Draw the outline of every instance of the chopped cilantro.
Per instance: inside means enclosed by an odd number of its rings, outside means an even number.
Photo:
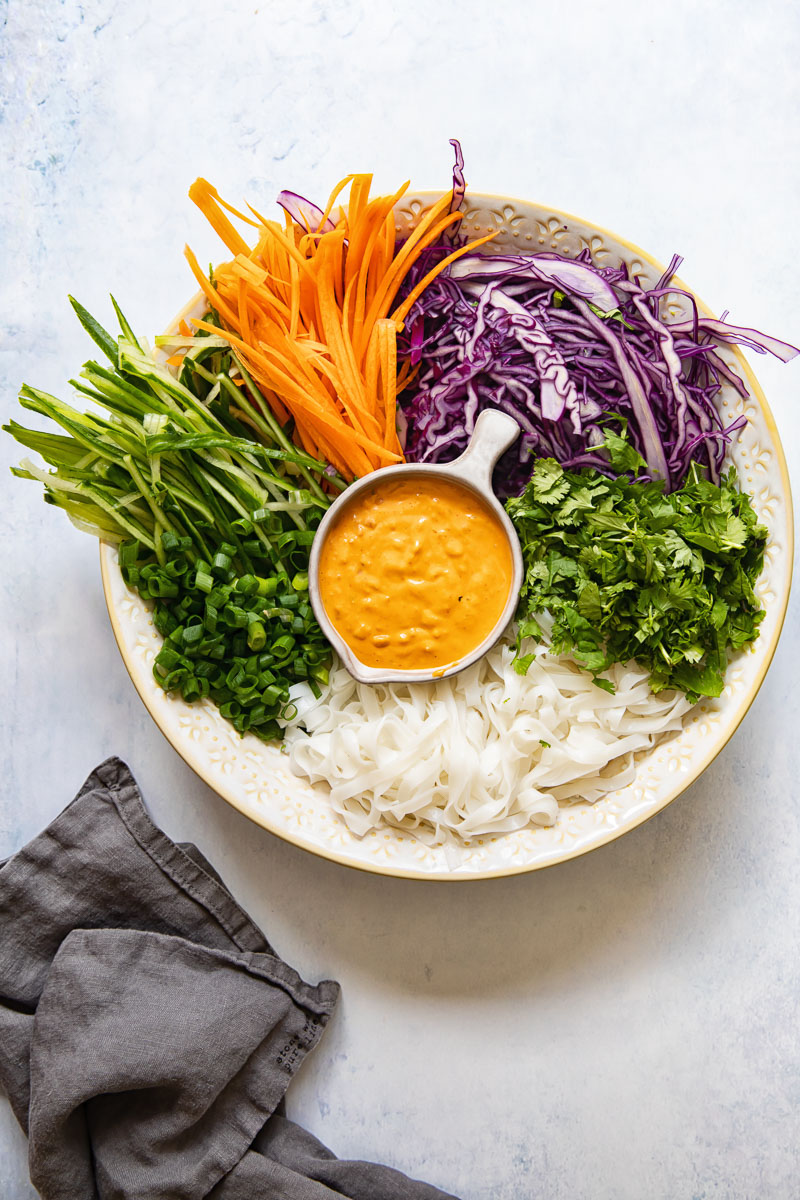
[[[608,478],[591,469],[569,472],[552,459],[538,460],[524,494],[506,505],[521,542],[526,569],[518,613],[517,671],[524,675],[535,655],[519,653],[524,638],[542,638],[534,614],[548,611],[553,618],[552,645],[556,652],[570,651],[604,689],[613,692],[613,685],[598,676],[614,663],[635,660],[649,669],[652,690],[678,687],[692,700],[722,693],[728,648],[736,650],[756,640],[764,613],[752,589],[762,569],[767,532],[759,523],[748,497],[739,490],[733,468],[718,486],[707,480],[694,463],[682,488],[665,496],[662,482],[641,483],[634,478],[644,470],[644,463],[628,442],[623,434],[608,433],[604,446],[614,468],[635,477]]]

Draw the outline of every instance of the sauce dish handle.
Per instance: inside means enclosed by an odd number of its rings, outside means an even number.
[[[492,488],[492,474],[496,463],[500,456],[519,436],[520,426],[514,418],[496,409],[486,409],[478,416],[471,439],[464,453],[445,468],[448,472],[491,494]]]

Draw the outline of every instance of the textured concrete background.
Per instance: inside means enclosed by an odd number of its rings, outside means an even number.
[[[799,897],[798,604],[794,602],[773,668],[740,732],[698,783],[658,818],[587,858],[527,878],[450,886],[374,878],[319,861],[252,826],[201,784],[164,741],[130,686],[105,616],[95,545],[42,503],[37,488],[2,476],[0,857],[18,848],[65,805],[95,762],[115,752],[132,764],[157,821],[173,836],[197,841],[282,953],[310,979],[335,976],[345,989],[338,1015],[290,1093],[290,1111],[340,1154],[384,1160],[471,1200],[791,1199],[800,1194],[798,1030]],[[68,291],[109,321],[111,289],[137,328],[155,334],[195,288],[180,251],[189,240],[204,262],[220,253],[185,191],[203,173],[227,195],[266,209],[283,186],[320,198],[347,171],[374,170],[378,186],[447,187],[453,135],[462,138],[472,188],[535,198],[613,228],[662,259],[684,253],[683,275],[713,308],[789,340],[800,340],[797,247],[800,20],[791,1],[671,3],[511,0],[503,5],[412,0],[222,4],[96,3],[15,0],[2,6],[2,415],[7,419],[22,380],[61,394],[91,349],[66,304]],[[794,478],[799,479],[799,368],[758,359],[754,362],[781,429]],[[24,1138],[0,1100],[0,1195],[6,1200],[30,1198]],[[16,447],[2,438],[3,463],[16,460]]]

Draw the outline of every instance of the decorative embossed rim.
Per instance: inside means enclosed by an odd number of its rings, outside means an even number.
[[[693,752],[686,774],[654,801],[637,805],[632,814],[613,827],[593,830],[588,841],[529,860],[473,869],[466,865],[429,869],[369,859],[362,841],[346,852],[283,825],[275,814],[257,811],[254,804],[245,803],[223,776],[213,776],[207,749],[197,746],[176,720],[166,716],[163,705],[184,706],[182,701],[168,700],[135,655],[113,593],[123,586],[113,545],[101,544],[100,556],[103,587],[113,632],[129,675],[151,716],[175,749],[206,784],[240,812],[291,844],[340,864],[368,872],[402,878],[448,881],[500,878],[542,869],[587,853],[624,835],[663,809],[695,782],[733,736],[754,700],[775,653],[785,617],[791,584],[793,549],[793,520],[789,477],[777,427],[762,390],[741,351],[733,347],[729,352],[745,379],[772,445],[777,471],[769,471],[783,509],[784,535],[773,570],[781,575],[779,594],[772,599],[771,629],[768,637],[764,632],[752,650],[758,657],[757,668],[744,696],[738,698],[736,710],[720,738],[711,737],[706,753]],[[470,225],[470,217],[485,211],[510,247],[521,230],[512,227],[527,221],[530,229],[538,227],[537,245],[557,247],[559,235],[580,226],[591,231],[591,241],[608,242],[628,263],[638,262],[660,276],[664,267],[645,251],[612,232],[563,211],[504,196],[467,193],[465,227]],[[397,214],[411,223],[419,211],[439,197],[440,193],[417,192],[405,198]],[[663,744],[645,754],[637,767],[637,776],[648,760],[663,748]],[[586,807],[599,812],[618,792]],[[197,301],[195,296],[179,315],[190,313]],[[298,790],[308,789],[304,782],[296,780]],[[534,233],[527,233],[524,240],[534,242]],[[698,300],[702,311],[711,311]],[[487,839],[474,839],[480,846]]]

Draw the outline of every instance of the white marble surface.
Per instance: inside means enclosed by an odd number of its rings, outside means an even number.
[[[337,977],[344,997],[322,1044],[290,1090],[290,1111],[340,1154],[384,1160],[471,1200],[536,1196],[577,1200],[790,1200],[800,1193],[798,1032],[800,855],[798,717],[798,603],[793,602],[774,666],[736,738],[688,793],[647,825],[587,858],[531,876],[480,884],[426,884],[369,877],[316,859],[253,827],[201,784],[162,739],[129,684],[104,613],[95,545],[42,503],[36,487],[2,476],[2,666],[0,857],[18,848],[62,808],[97,761],[116,752],[134,767],[156,820],[174,837],[196,840],[283,954],[309,978]],[[370,168],[386,190],[409,176],[418,186],[447,186],[452,135],[462,138],[472,187],[537,198],[617,230],[664,260],[676,249],[685,255],[684,276],[713,307],[791,341],[800,339],[797,246],[800,23],[792,0],[668,3],[512,0],[503,5],[413,0],[307,0],[177,4],[12,0],[3,6],[2,345],[4,420],[23,380],[60,393],[90,350],[67,305],[68,291],[105,319],[112,289],[138,329],[155,334],[194,288],[180,250],[190,240],[203,262],[219,251],[185,196],[193,177],[204,173],[229,196],[267,207],[282,186],[320,197],[347,171]],[[754,363],[781,427],[793,477],[798,478],[800,364]],[[5,1200],[30,1198],[24,1138],[0,1100],[0,1192]],[[3,464],[16,460],[15,445],[2,438]]]

